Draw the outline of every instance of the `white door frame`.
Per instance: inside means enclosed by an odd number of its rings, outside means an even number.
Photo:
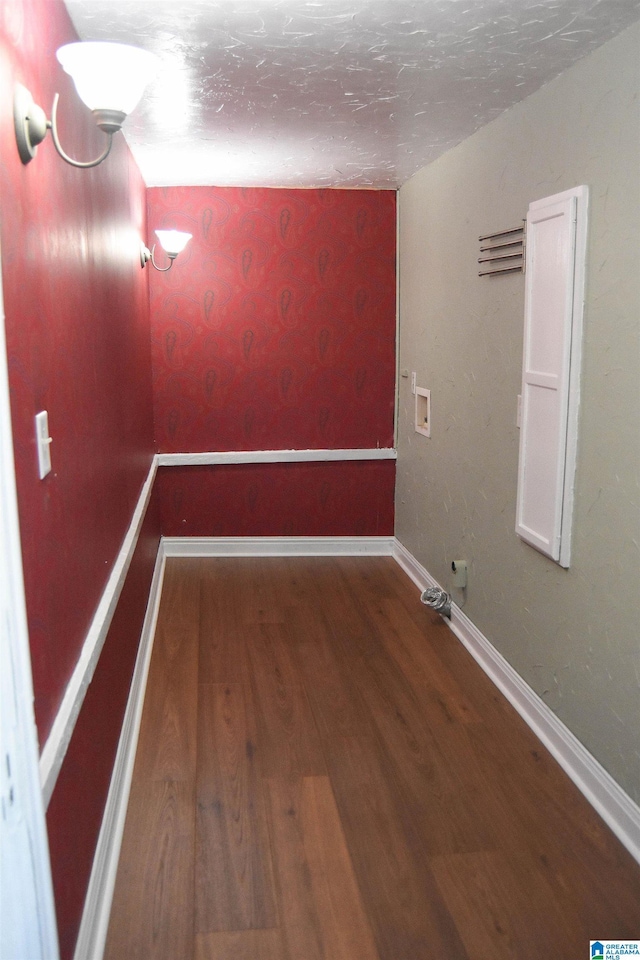
[[[2,700],[0,715],[0,833],[2,844],[2,873],[0,877],[0,957],[29,956],[30,960],[58,960],[59,954],[44,806],[38,766],[38,745],[33,703],[33,691],[18,515],[11,421],[2,285],[2,263],[0,254],[0,696]]]

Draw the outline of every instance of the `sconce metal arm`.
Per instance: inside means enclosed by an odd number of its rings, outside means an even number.
[[[34,102],[30,92],[20,84],[16,84],[14,101],[14,124],[19,155],[24,164],[28,164],[36,155],[37,146],[45,139],[48,130],[50,130],[56,151],[68,164],[80,168],[90,168],[98,165],[107,157],[111,150],[113,136],[121,127],[126,115],[120,111],[108,110],[94,110],[93,113],[96,123],[108,137],[107,147],[97,159],[85,162],[76,160],[68,156],[60,144],[57,128],[57,113],[59,96],[56,92],[53,103],[51,120],[47,119],[43,110]]]
[[[144,267],[149,261],[158,272],[165,272],[171,269],[178,254],[166,254],[169,258],[169,264],[165,267],[159,267],[156,262],[154,256],[156,245],[154,245],[150,251],[143,243],[141,246],[141,253],[140,257],[141,261],[141,266]]]
[[[63,149],[60,143],[57,130],[57,111],[59,98],[59,94],[56,93],[54,97],[51,120],[47,122],[47,126],[50,130],[55,148],[59,155],[70,165],[80,168],[90,168],[99,165],[109,154],[112,146],[113,136],[113,132],[107,132],[108,142],[105,150],[98,158],[92,161],[82,162],[69,157]]]
[[[152,263],[156,270],[163,272],[170,270],[177,255],[166,254],[169,258],[169,262],[168,266],[164,267],[159,267],[156,262],[154,256],[156,245],[152,247],[150,258]]]

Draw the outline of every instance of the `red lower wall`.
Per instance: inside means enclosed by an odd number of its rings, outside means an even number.
[[[392,536],[394,531],[394,507],[395,461],[326,462],[169,467],[159,468],[154,494],[157,498],[164,536],[223,537],[252,536]]]
[[[120,734],[147,604],[160,536],[158,513],[152,501],[144,521],[139,539],[93,680],[88,689],[47,813],[47,817],[61,954],[62,958],[71,958],[73,954]]]

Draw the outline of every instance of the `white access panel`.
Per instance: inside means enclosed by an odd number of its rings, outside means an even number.
[[[570,562],[573,492],[576,460],[586,243],[587,187],[582,186],[530,204],[527,220],[524,351],[523,357],[521,427],[518,481],[516,532],[524,540],[566,568]]]

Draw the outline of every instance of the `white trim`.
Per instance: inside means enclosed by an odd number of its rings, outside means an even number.
[[[429,587],[438,586],[437,582],[431,576],[426,570],[396,537],[394,541],[392,554],[397,563],[401,566],[404,571],[419,589],[423,591]]]
[[[190,453],[162,453],[157,455],[158,466],[210,465],[264,463],[318,462],[339,461],[387,460],[395,460],[398,452],[393,448],[372,448],[370,449],[327,449],[234,451]]]
[[[144,700],[160,602],[165,564],[164,550],[159,545],[142,632],[128,700],[100,832],[97,844],[73,960],[97,960],[103,956],[124,829],[139,735]]]
[[[2,760],[0,776],[3,815],[0,821],[0,841],[3,863],[0,885],[0,953],[4,956],[15,955],[15,950],[28,951],[31,960],[57,960],[59,951],[45,815],[39,780],[37,735],[33,704],[33,687],[18,511],[6,341],[2,275],[2,262],[0,257],[0,695],[0,756]],[[37,461],[34,455],[33,470],[37,471]]]
[[[564,482],[563,513],[561,528],[561,543],[559,563],[564,567],[569,567],[571,556],[571,536],[574,507],[581,391],[582,356],[585,301],[589,190],[588,186],[584,185],[567,193],[575,193],[577,200],[573,304],[573,318],[571,334],[568,398],[566,449],[565,453],[566,465]]]
[[[396,245],[395,272],[396,287],[395,294],[396,323],[395,328],[395,350],[396,358],[395,381],[394,412],[394,445],[397,449],[399,437],[400,399],[400,286],[400,211],[400,189],[396,188],[395,193],[396,215],[396,232],[395,241]]]
[[[565,568],[570,567],[571,541],[578,434],[588,206],[589,189],[584,185],[530,203],[527,216],[526,271],[520,429],[515,531],[520,538]],[[539,345],[549,340],[547,327],[551,321],[559,340],[549,351]]]
[[[126,535],[95,613],[75,668],[67,686],[63,699],[40,757],[40,776],[45,806],[49,803],[61,767],[88,687],[90,683],[126,578],[150,496],[157,468],[157,456],[154,457],[143,486]]]
[[[207,537],[199,538],[193,537],[177,538],[163,538],[162,542],[165,556],[170,557],[262,557],[295,556],[391,556],[393,551],[394,537]]]
[[[445,621],[489,677],[505,696],[634,858],[640,863],[640,808],[629,796],[539,696],[533,690],[464,613],[452,602],[452,619]],[[393,551],[394,557],[407,574],[421,590],[440,585],[397,539]]]

